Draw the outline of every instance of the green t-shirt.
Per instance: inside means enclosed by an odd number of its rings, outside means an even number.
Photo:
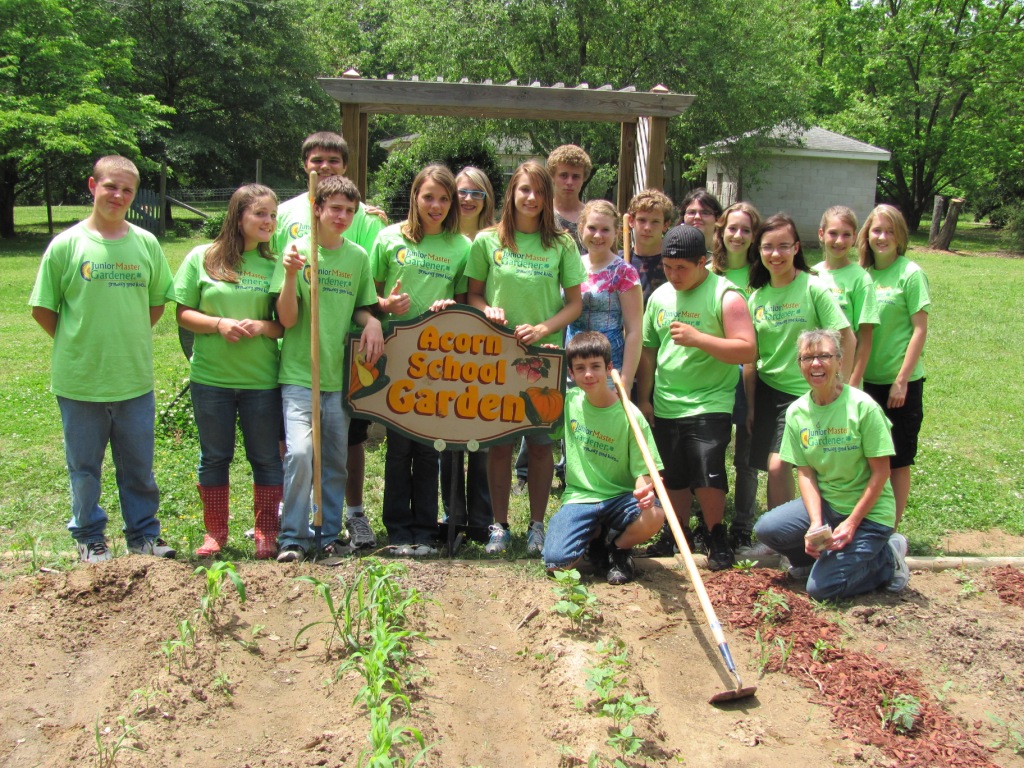
[[[714,413],[733,413],[739,366],[722,362],[703,350],[677,345],[671,338],[671,322],[682,322],[691,325],[698,331],[724,339],[723,305],[726,294],[737,290],[726,278],[709,272],[707,278],[695,289],[680,292],[667,282],[652,293],[644,314],[643,325],[643,346],[657,349],[657,366],[655,372],[653,404],[657,417],[675,419]]]
[[[727,269],[723,276],[734,286],[739,290],[745,300],[748,296],[750,291],[749,284],[749,279],[750,263],[736,269]]]
[[[385,284],[381,296],[388,296],[397,281],[401,280],[401,291],[410,295],[410,310],[401,317],[388,313],[388,319],[409,319],[417,317],[427,311],[433,302],[440,299],[452,299],[457,294],[465,293],[467,281],[463,273],[472,241],[461,234],[426,235],[418,245],[405,238],[401,232],[401,224],[395,224],[381,230],[369,255],[374,281]]]
[[[171,271],[156,237],[132,224],[124,237],[108,241],[80,223],[56,236],[45,251],[28,304],[58,313],[52,356],[51,389],[56,395],[81,401],[110,402],[132,399],[153,391],[151,307],[163,306],[171,280]]]
[[[829,290],[806,272],[798,271],[793,281],[783,288],[772,287],[770,283],[754,291],[747,300],[757,337],[759,358],[758,365],[759,377],[774,389],[793,395],[799,395],[807,391],[808,386],[800,372],[797,360],[797,339],[802,331],[820,328],[840,330],[851,326]]]
[[[852,330],[856,333],[862,324],[877,326],[879,322],[879,314],[872,279],[864,269],[857,264],[851,263],[838,270],[830,270],[821,265],[818,266],[815,274],[818,281],[832,292],[844,314],[850,322]]]
[[[521,324],[533,325],[553,317],[564,305],[561,289],[580,285],[586,280],[586,272],[579,252],[571,238],[566,235],[559,236],[553,248],[543,248],[540,233],[516,233],[516,252],[502,247],[497,231],[491,228],[480,233],[473,242],[465,272],[466,277],[486,282],[485,296],[487,304],[504,309],[507,324],[514,328]],[[559,331],[539,340],[538,344],[548,343],[561,346],[565,331]]]
[[[871,352],[864,375],[865,381],[875,384],[890,384],[894,382],[903,363],[913,330],[911,316],[920,311],[929,312],[931,304],[927,277],[919,265],[900,255],[888,268],[881,270],[871,268],[868,273],[874,281],[875,293],[880,317],[879,324],[874,331]],[[925,376],[923,351],[910,377],[910,381],[915,381]]]
[[[588,402],[582,389],[573,387],[567,391],[565,410],[566,487],[561,499],[562,504],[603,502],[634,490],[636,478],[649,472],[619,401],[605,408],[595,407]],[[656,465],[660,470],[663,466],[648,424],[636,406],[627,402],[650,449]]]
[[[279,258],[286,248],[292,241],[308,237],[310,230],[310,204],[308,194],[304,193],[281,204],[278,209],[277,225],[271,241],[272,252]],[[344,234],[345,239],[359,245],[369,253],[378,234],[385,225],[377,216],[368,215],[364,204],[360,203],[350,225]]]
[[[808,392],[788,407],[780,454],[782,460],[798,466],[807,466],[815,471],[820,494],[840,515],[849,516],[866,489],[871,473],[867,459],[893,455],[895,451],[890,431],[891,425],[881,408],[870,396],[853,387],[845,386],[838,399],[825,406],[816,406]],[[890,527],[895,526],[895,502],[891,484],[887,479],[881,495],[865,518]]]
[[[167,297],[171,301],[214,317],[225,317],[233,319],[272,320],[274,315],[274,305],[269,292],[270,282],[275,270],[275,260],[262,258],[256,250],[244,253],[237,271],[239,281],[235,283],[211,279],[205,270],[204,257],[210,245],[206,244],[193,249],[181,264]],[[206,385],[235,389],[256,390],[276,388],[278,384],[279,348],[277,341],[262,335],[229,343],[217,332],[195,334],[190,373],[191,380]]]
[[[347,337],[355,309],[376,305],[376,293],[366,252],[361,247],[345,239],[339,249],[319,248],[320,332],[320,389],[324,392],[342,391]],[[298,298],[298,318],[295,325],[285,330],[281,351],[279,382],[311,388],[310,276],[311,266],[308,262],[295,279]],[[271,283],[270,294],[279,294],[283,284],[285,271],[278,261]],[[299,252],[308,256],[311,246],[307,238],[297,242]]]

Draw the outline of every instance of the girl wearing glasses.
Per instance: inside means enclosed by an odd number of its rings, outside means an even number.
[[[895,453],[888,422],[880,406],[865,393],[844,384],[840,371],[844,355],[838,332],[822,329],[803,332],[799,337],[797,361],[803,378],[811,389],[788,408],[781,448],[781,459],[798,467],[800,497],[768,511],[754,527],[759,540],[791,560],[790,575],[797,579],[807,578],[807,594],[817,600],[841,600],[885,586],[890,593],[905,590],[911,576],[905,560],[907,541],[901,534],[895,533],[895,502],[890,479],[889,459]]]
[[[869,215],[857,237],[857,246],[861,263],[873,280],[879,313],[879,321],[864,374],[864,390],[880,404],[891,422],[896,451],[890,462],[892,473],[891,479],[896,501],[896,527],[900,522],[908,500],[911,482],[910,469],[916,458],[918,436],[923,418],[922,400],[925,375],[922,358],[926,338],[930,298],[927,278],[920,267],[906,258],[909,230],[899,209],[884,204],[876,207]]]
[[[852,350],[855,342],[849,323],[830,291],[811,275],[803,255],[795,224],[787,214],[779,213],[768,218],[761,226],[753,242],[761,258],[751,266],[748,303],[757,335],[759,359],[756,365],[744,366],[744,379],[748,404],[747,425],[751,435],[750,466],[768,471],[767,506],[771,509],[793,499],[795,492],[791,465],[783,460],[779,454],[787,407],[808,389],[793,352],[801,331],[819,328],[831,328],[839,331],[843,348]],[[849,379],[849,364],[844,361],[843,377]]]
[[[468,165],[460,171],[456,178],[458,201],[459,227],[461,233],[472,241],[482,229],[490,227],[494,224],[494,214],[495,204],[492,186],[486,174],[481,169]]]
[[[706,250],[711,253],[713,246],[716,223],[723,212],[722,206],[715,196],[702,187],[693,190],[683,199],[681,206],[683,213],[682,223],[686,223],[704,232]]]
[[[564,329],[582,313],[581,285],[587,276],[574,241],[557,226],[553,208],[553,184],[549,172],[536,161],[527,161],[519,166],[510,179],[503,201],[501,220],[496,227],[481,232],[474,241],[466,269],[469,303],[483,312],[492,323],[514,327],[515,336],[523,345],[553,344],[561,347]],[[527,554],[540,554],[544,540],[544,518],[554,470],[551,436],[532,434],[528,436],[528,485],[531,521],[528,532]],[[509,544],[508,511],[511,488],[511,442],[489,448],[488,475],[494,519],[486,552],[503,552]]]

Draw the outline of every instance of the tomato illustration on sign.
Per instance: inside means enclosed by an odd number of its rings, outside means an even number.
[[[534,383],[538,381],[542,378],[547,378],[550,370],[550,362],[547,358],[543,358],[538,356],[518,358],[512,362],[516,370],[519,375],[527,379],[528,383]]]

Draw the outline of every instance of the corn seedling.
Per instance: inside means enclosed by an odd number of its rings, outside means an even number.
[[[992,713],[988,713],[988,717],[997,727],[1005,732],[1004,736],[992,744],[992,748],[997,749],[1005,747],[1010,749],[1013,753],[1020,756],[1024,756],[1024,734],[1019,730],[1013,727],[1017,723],[1008,723]]]
[[[764,623],[775,624],[779,622],[789,613],[790,609],[783,595],[772,589],[759,591],[759,597],[754,603],[752,611],[755,618],[760,618]]]
[[[593,607],[597,602],[596,596],[585,586],[580,583],[580,572],[574,569],[556,571],[553,576],[557,584],[553,589],[558,600],[551,610],[569,619],[571,631],[581,631],[585,623],[594,618]]]
[[[763,677],[771,660],[772,650],[772,646],[762,635],[759,628],[755,632],[755,641],[758,645],[758,654],[756,660],[758,679]]]
[[[959,569],[952,572],[960,586],[959,598],[971,598],[982,592],[982,590],[967,571],[963,569]]]
[[[881,703],[877,708],[883,729],[892,729],[896,734],[906,735],[912,731],[920,714],[921,704],[920,700],[913,695],[896,693],[891,694],[881,690]]]
[[[238,641],[245,650],[255,655],[261,654],[261,650],[258,643],[258,638],[265,626],[260,624],[254,624],[250,631],[250,639],[242,639]]]
[[[738,571],[747,575],[752,574],[754,568],[758,565],[758,561],[754,561],[749,559],[743,559],[734,563],[733,568]]]
[[[123,751],[141,752],[145,750],[134,741],[138,735],[138,727],[128,723],[126,716],[120,715],[116,719],[116,728],[109,727],[101,728],[98,717],[95,722],[93,731],[96,754],[96,765],[100,768],[110,768],[115,765],[119,755]]]
[[[169,694],[165,691],[146,686],[148,687],[133,690],[131,694],[131,701],[136,704],[132,710],[132,715],[148,715],[156,709],[155,702],[159,699],[164,698],[168,698]]]
[[[233,696],[233,691],[234,685],[226,672],[219,672],[214,678],[211,685],[213,690],[223,695],[230,700]]]
[[[208,567],[200,566],[194,571],[194,575],[205,575],[205,592],[200,599],[201,610],[203,618],[212,626],[216,623],[216,615],[217,605],[223,592],[226,577],[234,587],[242,604],[246,601],[246,595],[245,586],[233,563],[226,561],[219,561]]]
[[[780,671],[785,670],[786,665],[793,649],[794,642],[792,638],[789,639],[788,644],[783,637],[776,637],[775,642],[779,650],[780,656]]]
[[[811,655],[812,661],[816,662],[823,659],[824,655],[830,650],[834,650],[834,646],[824,639],[820,638],[815,641],[811,650]]]
[[[176,657],[182,671],[188,668],[187,661],[188,652],[194,648],[195,640],[195,628],[190,619],[183,619],[177,624],[178,637],[162,641],[159,646],[167,661],[167,670],[170,675],[172,665]]]

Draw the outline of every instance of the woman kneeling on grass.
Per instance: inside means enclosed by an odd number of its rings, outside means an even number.
[[[200,246],[189,253],[179,270],[168,298],[177,302],[177,323],[196,334],[191,362],[190,383],[194,414],[200,438],[199,490],[207,535],[195,554],[206,558],[219,552],[228,538],[229,494],[229,470],[234,455],[236,418],[241,426],[246,455],[253,470],[256,558],[272,558],[277,552],[278,508],[282,492],[283,469],[279,451],[281,399],[278,383],[279,351],[277,342],[284,330],[275,318],[269,288],[276,262],[268,246],[276,226],[277,200],[273,191],[260,184],[244,185],[232,195],[221,231],[212,244]]]
[[[758,539],[791,560],[790,575],[796,579],[807,577],[807,594],[816,600],[837,600],[868,592],[884,585],[891,593],[905,590],[911,576],[906,562],[907,540],[894,531],[895,502],[889,478],[889,457],[895,453],[888,422],[879,404],[860,390],[844,385],[840,371],[843,357],[839,333],[828,328],[802,332],[798,341],[798,363],[811,390],[788,407],[781,454],[783,460],[797,466],[800,497],[771,510],[761,517],[754,528]],[[832,528],[830,535],[827,529],[815,537],[812,532],[826,524]]]

